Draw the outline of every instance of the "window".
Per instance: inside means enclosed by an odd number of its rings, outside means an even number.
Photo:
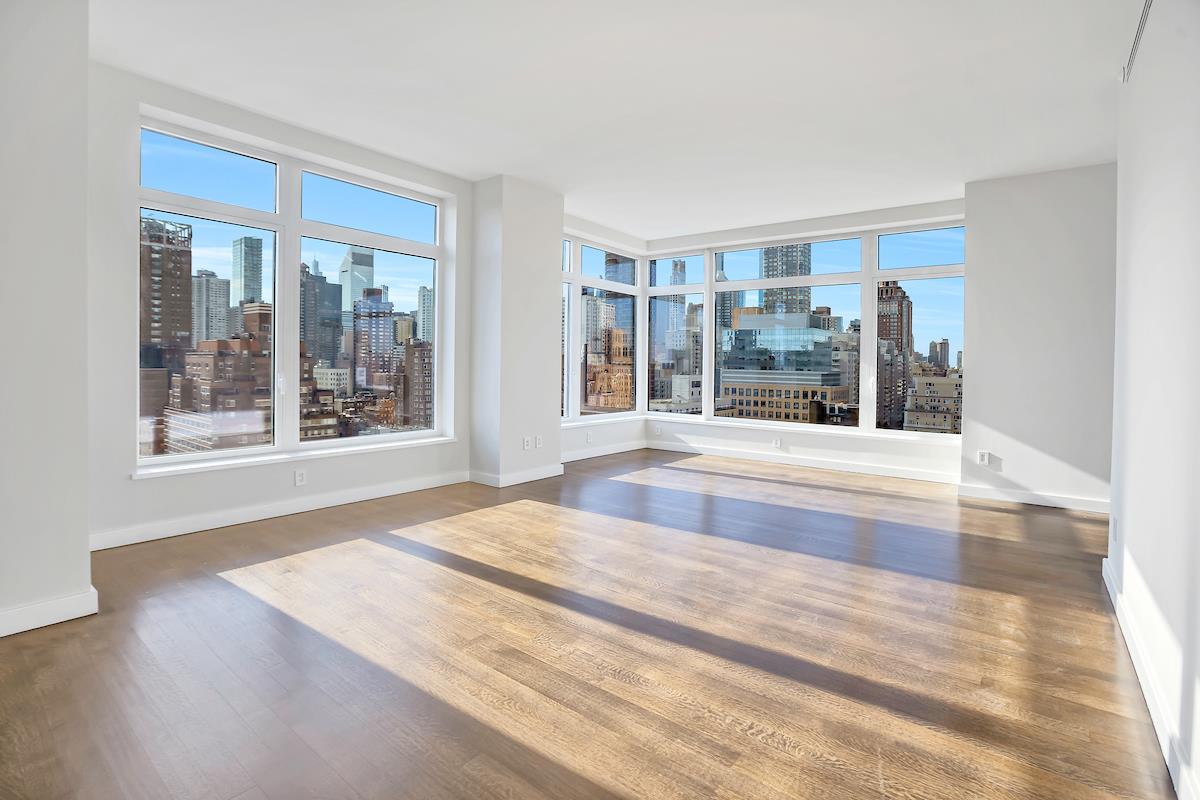
[[[860,288],[858,284],[825,286],[795,286],[715,292],[715,325],[714,414],[718,417],[773,419],[831,425],[857,426],[860,402],[859,387]],[[763,404],[747,407],[729,402],[734,394],[776,399]]]
[[[584,277],[597,278],[613,282],[632,285],[636,283],[636,259],[596,248],[584,244],[581,249],[581,257],[582,273]]]
[[[965,264],[965,227],[959,227],[914,231],[881,235],[878,240],[880,269],[892,269],[957,265]]]
[[[305,237],[301,242],[300,287],[300,439],[306,441],[430,429],[434,423],[434,367],[436,262],[429,258]]]
[[[564,239],[562,242],[562,252],[561,267],[563,272],[569,272],[571,268],[571,262],[572,244],[570,240]]]
[[[704,280],[704,255],[693,255],[660,259],[653,259],[649,263],[650,286],[669,286],[693,284],[702,284]]]
[[[794,277],[859,271],[861,267],[861,239],[850,239],[789,244],[735,251],[715,253],[715,281],[730,281]]]
[[[302,217],[306,219],[423,243],[434,243],[436,239],[436,206],[379,190],[309,172],[303,172],[301,193],[302,203]]]
[[[650,342],[647,381],[649,395],[648,411],[695,414],[702,413],[703,359],[703,293],[675,295],[659,295],[650,297],[648,320]]]
[[[963,374],[962,373],[964,277],[940,277],[923,279],[881,281],[878,285],[877,424],[878,428],[940,433],[961,433]]]
[[[560,395],[560,409],[562,418],[568,416],[568,403],[567,392],[569,372],[568,357],[568,346],[569,338],[571,283],[562,283],[562,292],[561,324]]]
[[[636,348],[635,296],[584,286],[581,291],[580,328],[582,350],[581,363],[582,382],[581,413],[591,414],[633,410],[635,406],[635,386],[634,371]]]
[[[276,165],[270,162],[144,128],[141,132],[140,183],[142,187],[267,212],[276,211]]]
[[[202,136],[143,128],[141,136],[139,455],[142,460],[203,458],[252,447],[292,450],[353,437],[408,434],[439,429],[437,314],[440,259],[445,253],[438,236],[438,201],[320,174],[299,158],[270,155]],[[277,294],[276,267],[281,249],[288,262],[288,291]],[[299,332],[298,341],[277,342],[273,332],[278,326]]]
[[[191,454],[212,450],[268,445],[273,443],[274,341],[273,337],[275,232],[221,221],[143,208],[140,221],[139,454],[144,457]]]

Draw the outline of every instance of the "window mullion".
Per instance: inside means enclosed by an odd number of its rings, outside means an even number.
[[[877,237],[872,235],[863,236],[862,252],[861,321],[859,349],[859,428],[868,431],[876,430],[878,378],[878,295],[877,282],[879,278]]]
[[[279,211],[282,228],[276,265],[277,287],[274,341],[276,385],[275,400],[275,435],[279,447],[284,450],[295,450],[300,444],[300,282],[299,275],[300,251],[300,169],[291,159],[280,159]]]

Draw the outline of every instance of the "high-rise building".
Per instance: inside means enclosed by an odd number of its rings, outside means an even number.
[[[956,369],[961,372],[963,369],[963,350],[957,351],[956,364]]]
[[[328,366],[333,365],[339,353],[342,328],[340,304],[341,300],[341,287],[336,284],[331,284],[325,276],[320,275],[315,259],[311,269],[305,264],[301,263],[300,290],[300,335],[306,350],[318,363]]]
[[[604,278],[611,281],[629,284],[635,284],[636,260],[610,252],[605,252]]]
[[[184,355],[192,346],[192,228],[189,224],[149,218],[141,218],[140,267],[141,301],[139,324],[143,367],[182,370]]]
[[[262,286],[263,252],[263,239],[246,236],[234,240],[232,247],[232,259],[233,265],[230,292],[230,303],[236,306],[244,302],[260,302],[264,299]]]
[[[364,290],[374,286],[374,249],[352,246],[347,249],[339,270],[339,283],[341,287],[341,304],[343,328],[348,331],[353,330],[354,320],[353,314],[355,303],[363,297]]]
[[[403,397],[401,425],[425,428],[432,428],[434,411],[433,376],[433,344],[429,341],[415,341],[405,348],[403,372]]]
[[[418,307],[414,316],[415,338],[425,342],[433,342],[435,326],[435,299],[434,290],[429,287],[421,286],[418,290]]]
[[[811,274],[811,244],[802,243],[761,248],[759,257],[760,265],[759,271],[762,278],[774,278],[804,276]],[[811,306],[811,287],[789,287],[763,290],[763,307],[767,313],[809,313]]]
[[[404,343],[411,339],[415,338],[415,318],[411,313],[401,312],[394,313],[393,322],[396,343]]]
[[[904,410],[910,378],[910,373],[913,350],[912,331],[912,301],[897,281],[881,281],[878,287],[877,302],[878,343],[877,366],[877,426],[883,428],[899,429],[904,426]]]
[[[208,270],[199,270],[192,278],[192,332],[191,345],[194,350],[200,341],[229,338],[229,308],[230,281],[218,277],[215,272]]]
[[[369,389],[380,392],[394,391],[395,371],[392,361],[393,346],[395,342],[394,326],[392,321],[393,307],[391,303],[383,301],[381,288],[365,288],[362,299],[355,301],[353,312],[354,352],[355,372],[353,376],[355,390]]]

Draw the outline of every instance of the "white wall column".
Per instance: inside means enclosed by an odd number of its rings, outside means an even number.
[[[961,493],[970,496],[1098,511],[1108,511],[1111,425],[1116,226],[1116,167],[1109,164],[968,183],[966,187],[967,239],[967,274],[965,286],[964,406]],[[980,450],[992,454],[988,466],[976,462]]]
[[[8,0],[0,5],[0,177],[0,246],[8,271],[3,336],[14,351],[1,384],[8,404],[0,419],[0,509],[0,636],[96,612],[97,598],[91,586],[87,523],[87,426],[86,422],[87,328],[88,5],[87,0]]]
[[[496,176],[475,185],[475,256],[472,297],[472,407],[471,480],[495,486],[505,486],[561,474],[560,415],[561,246],[563,227],[563,195],[508,176]]]
[[[1197,365],[1196,306],[1200,291],[1200,243],[1195,232],[1200,216],[1200,96],[1195,85],[1200,69],[1200,4],[1194,0],[1157,0],[1152,4],[1129,82],[1122,86],[1118,160],[1118,240],[1112,499],[1109,556],[1103,572],[1180,800],[1200,799],[1200,497],[1200,417],[1197,413],[1200,373]],[[1130,3],[1127,34],[1132,42],[1142,2]]]

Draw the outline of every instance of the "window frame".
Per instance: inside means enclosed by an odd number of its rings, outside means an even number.
[[[135,457],[135,476],[175,473],[190,466],[216,468],[211,462],[251,462],[378,449],[453,438],[454,397],[449,397],[452,335],[453,291],[448,278],[453,250],[447,205],[453,195],[435,196],[417,190],[402,179],[347,165],[336,165],[314,154],[300,154],[287,148],[272,150],[144,113],[139,118],[138,137],[144,129],[272,163],[276,166],[276,212],[268,212],[141,186],[139,156],[135,210],[139,219],[143,208],[270,230],[277,237],[274,268],[272,421],[274,441],[269,445],[214,450],[200,453],[141,456],[136,437],[130,445]],[[434,327],[434,421],[430,429],[305,442],[300,439],[299,378],[300,327],[299,320],[301,239],[312,238],[433,259],[434,265],[435,316]],[[310,172],[435,206],[435,242],[431,244],[301,218],[301,173]],[[132,324],[132,386],[138,386],[141,295],[138,286]],[[141,413],[134,401],[132,413],[137,421]]]
[[[566,412],[561,419],[563,425],[594,423],[598,421],[614,421],[642,417],[647,401],[647,393],[644,379],[639,379],[646,369],[646,349],[642,341],[647,322],[647,309],[644,292],[647,282],[647,259],[626,248],[565,232],[561,238],[571,243],[569,270],[560,272],[561,281],[571,287],[569,291],[567,338],[569,371],[567,384]],[[582,414],[582,399],[579,394],[582,378],[582,288],[600,289],[632,297],[635,311],[634,406],[631,410],[586,414]],[[582,249],[584,245],[632,259],[635,264],[634,285],[582,275]]]
[[[641,417],[692,424],[824,434],[838,436],[861,436],[958,444],[962,440],[946,433],[882,429],[876,428],[877,362],[873,355],[877,347],[878,282],[958,277],[967,280],[966,264],[881,269],[879,265],[879,236],[967,226],[966,216],[960,213],[931,221],[875,226],[761,240],[738,240],[696,247],[645,251],[638,256],[638,283],[634,287],[562,272],[564,282],[570,277],[574,286],[591,285],[638,296],[638,349],[636,362],[643,379],[638,383],[636,411],[602,415],[599,419]],[[855,285],[860,287],[859,393],[860,401],[858,426],[846,426],[779,420],[716,417],[713,379],[716,354],[715,338],[715,296],[717,292],[777,288]],[[703,361],[702,414],[689,415],[649,410],[645,377],[648,369],[649,342],[648,313],[651,296],[694,293],[703,294]],[[859,270],[782,278],[729,280],[718,283],[715,279],[717,253],[858,238],[862,244]],[[649,286],[649,261],[701,254],[704,259],[704,283],[658,286]],[[572,241],[576,252],[571,265],[577,264],[579,242],[633,257],[628,249],[614,248],[566,231],[562,237]],[[599,415],[579,416],[577,404],[574,415],[562,418],[564,425],[595,423]],[[579,353],[576,348],[572,380],[577,386]],[[569,333],[577,339],[578,316],[573,319]]]

